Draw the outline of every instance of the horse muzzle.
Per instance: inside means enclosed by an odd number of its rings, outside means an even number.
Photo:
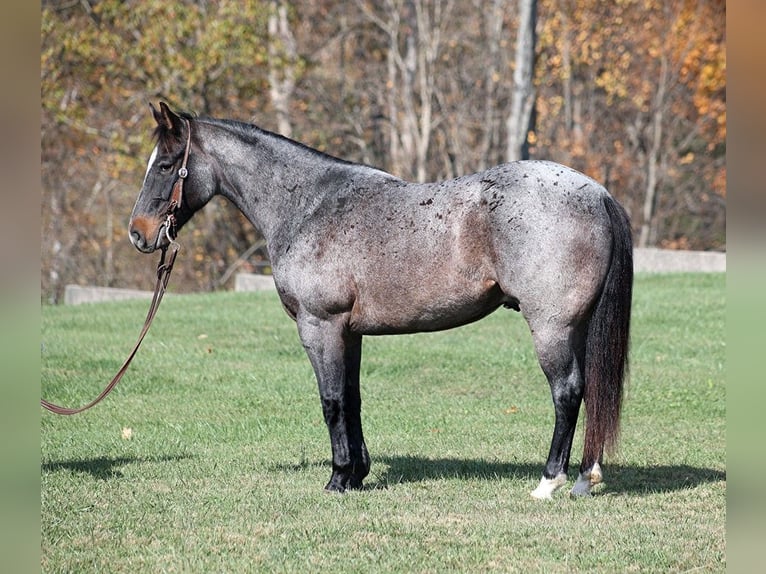
[[[165,227],[167,224],[166,220],[162,220],[148,217],[134,217],[129,224],[129,237],[132,244],[140,251],[144,253],[151,253],[169,243]]]

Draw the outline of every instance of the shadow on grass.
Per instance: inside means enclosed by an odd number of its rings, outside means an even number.
[[[726,481],[726,472],[714,469],[697,467],[686,465],[666,465],[648,466],[626,465],[607,465],[604,468],[606,486],[609,492],[631,494],[641,494],[678,491],[696,487],[705,484]]]
[[[188,455],[170,455],[152,457],[101,457],[89,459],[49,462],[41,464],[41,471],[46,472],[55,472],[63,470],[85,474],[89,474],[96,479],[103,480],[122,477],[121,467],[129,464],[142,463],[151,463],[175,461],[192,458]]]
[[[506,478],[528,482],[533,488],[542,475],[543,463],[510,463],[477,459],[441,458],[436,459],[413,456],[374,457],[371,472],[364,484],[366,489],[387,489],[397,484],[446,479],[495,480]],[[726,480],[726,471],[683,465],[639,466],[635,465],[606,464],[604,468],[605,482],[602,493],[638,495],[650,493],[679,491],[702,485]],[[293,470],[303,467],[322,465],[330,467],[328,463],[308,463],[289,467]],[[571,468],[568,489],[572,487],[578,468]]]
[[[395,484],[445,479],[460,479],[497,480],[503,478],[522,480],[538,478],[542,471],[542,465],[538,464],[510,463],[480,459],[439,458],[435,459],[413,456],[385,456],[378,459],[374,458],[371,473],[365,482],[367,488],[374,489],[389,488]],[[376,466],[386,466],[381,472],[376,472]]]
[[[496,480],[506,478],[528,482],[535,486],[542,473],[543,464],[509,463],[479,459],[440,458],[436,459],[413,456],[385,456],[373,460],[372,470],[365,483],[365,489],[386,489],[402,483],[413,483],[431,480],[458,479],[471,480]],[[633,465],[608,465],[604,466],[605,482],[604,493],[640,495],[651,493],[680,491],[702,485],[726,480],[726,471],[682,465],[641,466]],[[97,479],[104,480],[123,477],[120,467],[130,464],[143,463],[172,462],[192,458],[192,455],[167,455],[154,457],[110,457],[43,463],[40,468],[44,472],[54,472],[62,470],[89,474]],[[278,464],[271,467],[274,472],[298,471],[319,467],[330,469],[329,461],[305,461],[295,464]],[[570,488],[578,470],[570,469]]]
[[[371,474],[367,481],[367,488],[386,488],[399,483],[455,478],[466,479],[493,480],[503,478],[528,481],[534,486],[542,475],[543,464],[509,463],[476,459],[432,459],[420,457],[403,456],[399,457],[383,457],[377,461],[388,467],[379,474],[375,472],[375,459]],[[638,466],[634,465],[606,464],[604,468],[605,482],[605,491],[617,494],[643,494],[653,492],[671,492],[695,487],[704,484],[727,480],[725,471],[682,465]],[[570,488],[576,476],[577,468],[570,468]]]

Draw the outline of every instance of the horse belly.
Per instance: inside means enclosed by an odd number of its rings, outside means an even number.
[[[406,284],[397,285],[384,283],[376,289],[360,290],[351,313],[350,324],[352,330],[361,334],[376,335],[437,331],[453,328],[481,319],[496,309],[505,302],[505,297],[496,282],[489,280],[482,282],[467,284],[445,290],[441,285],[430,288],[427,282],[411,282],[407,279]]]
[[[382,249],[370,244],[360,256],[365,263],[352,271],[357,286],[356,299],[351,318],[353,328],[365,334],[406,333],[443,330],[466,324],[484,317],[507,300],[497,281],[490,249],[489,231],[485,215],[475,208],[475,202],[452,203],[437,196],[431,205],[426,199],[418,207],[427,210],[427,214],[419,214],[418,224],[412,233],[398,233],[397,220],[393,219],[390,228],[380,230],[379,236],[388,238]]]

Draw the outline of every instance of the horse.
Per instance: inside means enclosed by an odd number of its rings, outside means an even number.
[[[156,124],[153,149],[129,224],[129,240],[143,254],[167,248],[183,225],[217,194],[229,200],[261,233],[266,242],[278,295],[287,314],[293,319],[317,380],[323,415],[331,440],[332,474],[324,489],[335,492],[363,488],[371,463],[361,423],[360,367],[363,336],[438,331],[472,323],[503,307],[520,312],[528,324],[540,367],[549,383],[555,418],[549,453],[533,498],[548,499],[567,482],[572,442],[582,402],[586,418],[583,455],[571,496],[590,496],[594,486],[603,480],[603,452],[612,453],[618,441],[624,382],[627,376],[633,276],[631,225],[624,208],[595,180],[560,164],[539,160],[509,162],[477,173],[435,183],[412,183],[376,168],[340,159],[248,123],[176,112],[162,101],[158,109],[149,104]]]

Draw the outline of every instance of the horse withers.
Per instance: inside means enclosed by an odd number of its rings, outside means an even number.
[[[456,327],[482,318],[502,306],[518,310],[528,323],[540,365],[550,385],[555,414],[552,442],[539,485],[531,492],[535,498],[548,498],[567,481],[571,447],[581,404],[585,402],[586,424],[583,456],[571,495],[587,495],[602,478],[601,459],[617,442],[624,380],[627,372],[633,274],[631,227],[625,211],[598,182],[567,167],[547,161],[521,161],[500,165],[479,173],[437,183],[414,184],[374,168],[337,159],[286,138],[241,122],[176,114],[163,102],[154,113],[156,142],[130,221],[130,240],[144,254],[167,246],[179,229],[217,193],[231,201],[262,234],[267,243],[275,284],[285,310],[296,321],[300,338],[315,372],[332,450],[332,474],[326,488],[332,491],[361,488],[371,466],[362,431],[359,375],[363,336],[433,331]]]

